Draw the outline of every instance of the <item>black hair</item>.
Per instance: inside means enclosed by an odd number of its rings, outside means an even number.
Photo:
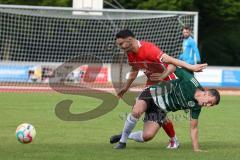
[[[189,25],[185,25],[183,28],[183,29],[191,31],[192,30],[190,26]]]
[[[220,101],[220,94],[218,90],[214,89],[209,89],[208,92],[209,90],[210,94],[216,98],[216,105],[218,105]]]
[[[129,29],[125,29],[120,31],[116,34],[116,39],[121,38],[126,38],[131,37],[135,38],[135,37],[134,33],[130,30]]]

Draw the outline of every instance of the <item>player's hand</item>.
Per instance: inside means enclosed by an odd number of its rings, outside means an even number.
[[[192,70],[194,72],[202,72],[203,70],[204,69],[209,65],[206,63],[203,64],[197,64],[193,65]]]
[[[157,81],[158,82],[163,81],[163,77],[162,79],[163,75],[162,73],[152,73],[149,78],[151,81]]]
[[[196,149],[193,151],[197,153],[202,152],[209,152],[206,150]]]
[[[123,96],[127,90],[126,88],[122,88],[117,94],[118,97],[120,98],[124,97]]]

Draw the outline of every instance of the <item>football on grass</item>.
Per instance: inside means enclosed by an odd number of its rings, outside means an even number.
[[[19,142],[25,144],[31,143],[35,137],[36,135],[36,131],[33,125],[32,125],[28,123],[23,123],[19,125],[16,130],[16,137]]]

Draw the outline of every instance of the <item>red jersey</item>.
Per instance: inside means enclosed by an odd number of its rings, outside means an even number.
[[[164,53],[164,52],[160,50],[157,46],[152,43],[144,41],[138,41],[139,48],[138,53],[129,52],[127,53],[129,64],[129,65],[137,67],[139,70],[143,70],[148,79],[147,81],[147,85],[152,85],[157,83],[156,81],[152,81],[149,79],[151,74],[154,73],[163,73],[166,69],[168,66],[168,64],[164,63],[161,61],[161,57]],[[166,81],[174,79],[176,79],[176,77],[174,73],[173,73],[164,79]]]

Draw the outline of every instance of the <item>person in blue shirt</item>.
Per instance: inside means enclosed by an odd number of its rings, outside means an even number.
[[[190,64],[194,65],[198,63],[200,63],[201,59],[200,58],[199,50],[198,50],[196,42],[194,40],[191,35],[191,28],[189,26],[185,26],[183,29],[183,38],[184,36],[183,45],[183,52],[184,53],[180,54],[179,59],[180,60],[184,61]]]

